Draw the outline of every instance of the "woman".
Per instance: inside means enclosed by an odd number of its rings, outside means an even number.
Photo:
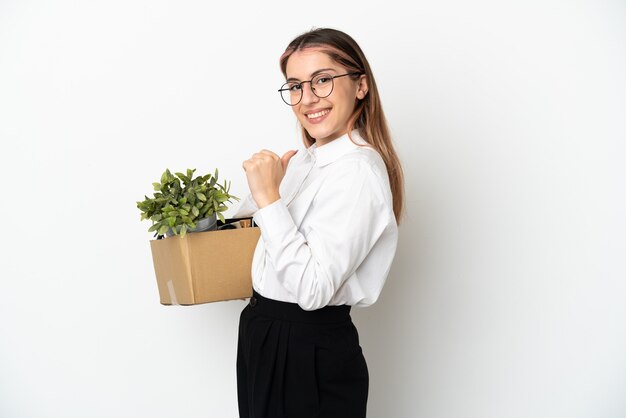
[[[290,43],[279,62],[286,81],[279,91],[283,100],[293,111],[302,127],[304,146],[280,156],[268,150],[261,150],[243,163],[251,193],[235,216],[253,216],[261,231],[252,266],[253,295],[240,317],[237,364],[239,416],[248,418],[365,417],[369,379],[367,367],[359,342],[358,334],[349,314],[352,306],[369,306],[377,300],[387,276],[395,253],[398,235],[397,224],[403,212],[403,183],[402,170],[390,138],[373,75],[363,52],[351,37],[337,29],[316,29],[299,36]]]

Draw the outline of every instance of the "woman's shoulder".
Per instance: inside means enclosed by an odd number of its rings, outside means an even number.
[[[336,162],[340,164],[334,164],[337,166],[342,166],[345,168],[357,166],[367,167],[375,173],[379,175],[384,175],[385,179],[387,176],[387,172],[385,164],[379,152],[370,145],[360,145],[354,149],[340,157]]]
[[[334,162],[326,178],[334,182],[359,188],[366,186],[371,192],[380,196],[383,201],[391,202],[391,192],[389,178],[384,161],[376,149],[369,146],[360,146],[343,155]]]
[[[334,186],[330,188],[335,194],[339,190],[347,195],[351,196],[355,193],[361,194],[368,193],[372,200],[372,203],[377,202],[387,205],[391,205],[392,197],[389,179],[385,164],[381,156],[374,148],[367,146],[363,146],[354,149],[339,158],[327,167],[330,169],[325,173],[324,182],[330,182]]]

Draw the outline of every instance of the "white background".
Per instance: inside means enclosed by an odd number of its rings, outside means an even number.
[[[160,306],[149,246],[148,222],[140,222],[137,206],[165,168],[209,172],[217,167],[239,197],[248,193],[241,162],[262,147],[281,153],[300,144],[295,118],[275,90],[283,83],[277,60],[291,38],[313,27],[334,27],[348,32],[360,43],[372,65],[406,177],[407,211],[392,272],[377,305],[353,311],[370,371],[369,417],[411,418],[624,418],[626,412],[626,5],[621,1],[504,1],[360,2],[227,2],[142,0],[68,1],[1,0],[0,5],[0,216],[2,231],[0,270],[0,416],[4,418],[236,417],[235,351],[238,316],[245,302],[236,301],[188,307]]]

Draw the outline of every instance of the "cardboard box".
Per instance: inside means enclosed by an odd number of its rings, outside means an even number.
[[[184,237],[176,236],[150,241],[161,304],[168,305],[191,305],[219,301],[247,298],[252,296],[251,266],[254,251],[260,235],[260,228],[256,227],[189,233]],[[226,223],[234,220],[229,218]]]

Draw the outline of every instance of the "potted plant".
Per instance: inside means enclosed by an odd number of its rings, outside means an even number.
[[[194,177],[195,169],[187,169],[186,174],[178,172],[173,175],[167,168],[159,182],[152,183],[155,191],[153,197],[145,196],[145,200],[137,202],[137,207],[141,212],[141,220],[149,219],[152,223],[149,232],[155,231],[155,238],[160,239],[165,235],[169,236],[176,235],[184,236],[188,232],[196,232],[216,229],[217,218],[224,222],[223,212],[228,209],[227,203],[231,203],[231,199],[240,200],[235,196],[229,194],[230,183],[224,181],[223,185],[218,184],[218,169],[213,175],[209,174]]]

